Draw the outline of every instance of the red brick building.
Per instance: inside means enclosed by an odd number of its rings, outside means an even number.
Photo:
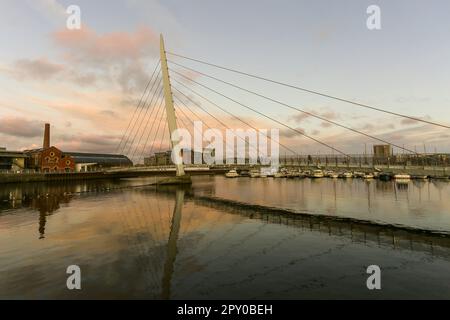
[[[50,147],[36,150],[29,151],[30,157],[30,167],[42,172],[75,172],[75,162],[73,158],[69,155],[64,154],[61,150],[53,146]]]
[[[123,155],[90,153],[70,152],[63,152],[54,146],[50,146],[50,124],[45,124],[44,138],[43,143],[43,148],[39,149],[29,150],[23,151],[26,155],[25,162],[25,167],[40,172],[67,172],[86,171],[103,170],[101,169],[117,166],[133,166],[132,161],[127,157]]]

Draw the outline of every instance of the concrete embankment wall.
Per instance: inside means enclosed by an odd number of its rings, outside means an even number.
[[[114,179],[153,176],[174,176],[176,171],[116,171],[114,172],[89,172],[67,173],[17,173],[0,174],[0,184],[9,183],[30,183],[34,182],[69,181],[76,181],[100,179]],[[187,173],[190,175],[207,175],[222,174],[228,170],[201,170],[199,171],[191,171]]]
[[[12,174],[0,174],[0,183],[22,183],[35,182],[58,181],[86,180],[91,179],[98,179],[105,178],[105,174],[96,172],[97,173],[70,173],[50,174],[34,173]]]

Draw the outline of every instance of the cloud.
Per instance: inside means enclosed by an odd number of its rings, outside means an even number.
[[[71,61],[92,65],[92,63],[108,64],[112,62],[118,62],[122,63],[125,60],[136,60],[148,56],[156,57],[158,52],[159,38],[153,31],[146,27],[140,27],[134,33],[118,32],[114,32],[103,34],[99,34],[84,25],[80,30],[73,30],[63,29],[54,33],[52,37],[55,43],[60,47],[66,49],[66,57]]]
[[[291,117],[289,118],[291,119],[295,122],[297,123],[301,123],[302,122],[306,119],[310,118],[311,116],[309,114],[301,113],[297,113],[295,114]]]
[[[103,115],[105,115],[111,117],[115,117],[117,116],[115,112],[110,110],[101,110],[99,113]]]
[[[296,128],[295,129],[300,132],[296,132],[296,131],[289,129],[281,129],[280,132],[280,136],[285,138],[300,137],[304,134],[306,134],[306,132],[303,128],[299,127],[298,127]],[[301,134],[299,133],[303,133]]]
[[[328,110],[322,111],[307,109],[303,109],[308,113],[300,112],[296,113],[291,116],[290,115],[290,120],[295,122],[298,123],[305,122],[303,121],[310,118],[314,118],[314,116],[316,116],[329,120],[336,120],[340,118],[339,114],[333,111]]]
[[[419,124],[420,122],[416,120],[407,118],[405,118],[401,120],[401,124],[406,125],[410,125]],[[416,117],[417,119],[424,120],[431,120],[431,117],[428,115],[426,115],[422,117]]]
[[[16,137],[31,138],[41,136],[43,135],[43,122],[32,120],[28,120],[24,118],[16,117],[12,117],[8,118],[0,118],[0,133]]]
[[[116,149],[118,145],[120,140],[119,136],[103,134],[78,134],[76,135],[60,135],[55,137],[55,142],[51,144],[53,144],[63,151],[70,152],[78,151],[81,152],[90,152],[109,153],[113,153]]]
[[[36,80],[47,80],[51,78],[65,70],[65,68],[63,65],[50,62],[44,58],[38,59],[22,59],[18,60],[14,63],[12,72],[16,77],[20,79],[29,78]]]
[[[62,29],[53,33],[51,37],[53,41],[63,53],[63,57],[71,71],[67,77],[71,81],[83,86],[99,83],[101,81],[110,88],[113,83],[117,85],[126,93],[130,94],[143,91],[150,77],[150,72],[146,63],[158,57],[159,47],[159,38],[153,30],[145,26],[137,28],[134,32],[113,32],[100,34],[84,25],[81,29],[77,30]]]

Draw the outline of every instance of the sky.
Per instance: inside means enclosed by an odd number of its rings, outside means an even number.
[[[154,140],[155,149],[166,148],[168,134],[150,135],[144,130],[145,123],[157,125],[159,118],[150,111],[160,103],[156,98],[147,115],[149,120],[135,126],[135,143],[121,150],[119,146],[133,114],[159,58],[159,34],[163,34],[168,51],[295,85],[372,105],[384,109],[450,125],[450,81],[450,4],[447,0],[419,1],[415,0],[379,1],[352,0],[338,1],[277,1],[255,0],[242,1],[118,0],[0,0],[0,146],[13,150],[41,147],[43,124],[48,121],[52,126],[52,144],[66,151],[146,153]],[[346,153],[359,153],[379,142],[252,95],[176,66],[172,61],[214,76],[401,146],[422,152],[425,146],[427,152],[450,152],[450,133],[447,129],[412,121],[239,75],[169,55],[169,67],[228,96]],[[255,127],[268,129],[279,128],[282,143],[302,154],[331,153],[330,149],[188,81],[185,84]],[[242,123],[195,95],[188,96],[232,128],[247,128]],[[66,27],[67,9],[72,4],[81,8],[81,30],[70,30]],[[378,5],[381,11],[381,30],[369,30],[366,25],[369,5]],[[186,99],[185,104],[211,127],[223,129],[222,125]],[[181,112],[190,113],[175,97],[177,117],[189,121]],[[172,86],[184,89],[173,81],[183,79],[172,71]],[[151,139],[146,147],[146,137]]]

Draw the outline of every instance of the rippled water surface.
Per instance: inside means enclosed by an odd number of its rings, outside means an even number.
[[[134,179],[123,181],[100,181],[87,183],[6,185],[0,187],[0,298],[30,299],[35,298],[113,298],[166,299],[264,298],[277,299],[343,298],[450,298],[450,239],[391,227],[320,218],[325,215],[409,226],[432,230],[450,231],[450,184],[443,182],[411,182],[399,185],[393,182],[350,180],[251,179],[247,178],[231,179],[204,176],[195,178],[192,189],[133,187],[146,184],[154,179]],[[309,213],[313,216],[277,214],[223,202],[216,199],[226,199]],[[82,290],[69,291],[66,287],[66,267],[74,264],[80,266],[82,273]],[[368,291],[366,267],[373,264],[379,265],[382,271],[382,290]]]

